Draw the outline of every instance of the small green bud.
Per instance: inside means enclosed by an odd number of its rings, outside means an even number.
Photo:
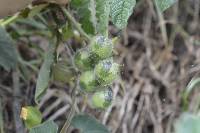
[[[112,59],[105,59],[107,60],[103,60],[98,63],[95,68],[95,74],[99,83],[99,84],[104,85],[108,85],[112,83],[118,76],[119,70],[119,66],[116,62],[115,64]]]
[[[81,89],[87,92],[91,92],[95,91],[95,90],[97,86],[97,84],[94,73],[93,71],[85,71],[87,72],[83,72],[80,77],[80,85]]]
[[[89,47],[92,53],[100,59],[104,59],[112,56],[113,48],[113,46],[112,41],[107,38],[103,36],[95,36],[91,41]]]
[[[64,25],[60,30],[61,35],[62,33],[62,38],[65,42],[66,41],[73,36],[73,32],[71,28],[71,26],[70,26],[68,24]]]
[[[74,59],[76,67],[81,70],[85,71],[87,70],[91,70],[94,66],[92,65],[94,65],[91,54],[90,53],[88,50],[89,49],[84,48],[84,49],[79,50],[75,55]]]
[[[92,97],[92,106],[95,108],[104,109],[111,105],[111,104],[113,97],[113,92],[111,88],[109,88],[111,87],[107,88],[103,90],[95,92]]]
[[[27,128],[29,129],[40,124],[42,120],[42,115],[38,108],[36,107],[28,106],[26,107],[22,107],[20,116],[24,121]]]

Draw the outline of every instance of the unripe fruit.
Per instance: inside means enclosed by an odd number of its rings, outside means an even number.
[[[40,124],[42,120],[42,115],[38,108],[37,107],[27,106],[26,107],[22,107],[20,116],[24,121],[27,128],[29,129]]]
[[[92,53],[99,59],[104,59],[112,56],[113,48],[113,46],[112,41],[107,38],[103,36],[95,36],[91,41],[89,47]]]
[[[91,92],[95,91],[95,90],[97,86],[97,84],[94,73],[93,71],[85,71],[87,72],[83,72],[80,77],[80,85],[81,89],[87,92]]]
[[[67,24],[63,26],[60,30],[60,33],[61,31],[63,41],[66,41],[73,36],[73,32],[70,25]]]
[[[87,70],[91,70],[93,67],[93,62],[92,57],[89,51],[87,51],[89,50],[85,48],[80,50],[75,54],[75,55],[74,59],[76,67],[81,70],[85,71]]]
[[[95,92],[92,97],[92,106],[95,108],[104,109],[111,105],[111,104],[113,97],[113,93],[111,88],[109,88],[111,87],[107,88],[103,90]]]
[[[119,70],[119,66],[116,62],[115,64],[112,59],[105,59],[107,60],[103,60],[98,63],[95,68],[95,74],[97,78],[99,84],[102,85],[108,85],[112,83],[118,76]]]
[[[75,74],[74,76],[75,72],[74,73],[73,68],[69,66],[69,64],[65,61],[61,61],[63,60],[59,61],[55,64],[54,64],[52,68],[52,72],[53,80],[65,83],[67,83],[71,82],[74,78]]]

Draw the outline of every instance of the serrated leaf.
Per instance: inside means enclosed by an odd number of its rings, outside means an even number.
[[[80,21],[79,21],[84,31],[89,34],[95,34],[96,32],[97,21],[96,18],[95,1],[93,0],[73,0],[71,3],[72,7],[77,11],[77,16],[78,16]]]
[[[49,48],[45,56],[45,58],[40,70],[39,73],[36,85],[35,100],[36,103],[38,103],[41,98],[46,91],[46,90],[48,86],[48,84],[50,80],[51,68],[54,62],[55,56],[55,51],[56,47],[55,40],[53,41],[49,44]]]
[[[17,63],[17,54],[16,49],[14,45],[14,41],[12,39],[7,33],[4,28],[3,29],[0,25],[0,66],[2,66],[5,70],[9,71],[11,69],[15,68]]]
[[[31,129],[30,132],[31,133],[57,133],[58,129],[58,126],[52,121],[49,121],[45,122],[42,124]]]
[[[175,133],[200,133],[200,117],[192,114],[186,113],[185,113],[181,115],[179,119],[175,122]]]
[[[158,7],[161,12],[165,11],[167,9],[173,5],[177,0],[154,0],[157,7]]]
[[[96,9],[97,25],[97,32],[102,34],[103,35],[107,36],[108,34],[108,25],[109,21],[110,7],[110,0],[96,0]]]
[[[82,114],[77,114],[79,115],[74,116],[71,122],[71,125],[76,128],[80,130],[81,132],[82,133],[110,133],[106,127],[99,122],[94,118],[88,115]]]
[[[125,27],[127,24],[128,19],[132,13],[133,12],[133,8],[134,8],[136,4],[136,0],[112,0],[111,5],[111,11],[110,13],[112,21],[117,27],[121,29]]]

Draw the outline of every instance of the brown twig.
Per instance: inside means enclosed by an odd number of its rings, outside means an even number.
[[[1,102],[2,99],[0,97],[0,133],[4,133],[4,127],[3,118],[3,114],[2,101]]]
[[[13,82],[13,91],[14,89],[13,93],[14,97],[12,108],[15,126],[15,129],[16,133],[24,133],[24,127],[22,121],[20,117],[20,113],[21,109],[19,97],[21,96],[21,94],[19,86],[19,75],[17,67],[13,72],[12,74]]]

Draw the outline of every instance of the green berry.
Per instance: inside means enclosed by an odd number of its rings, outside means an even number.
[[[37,107],[27,106],[26,107],[22,107],[20,116],[24,121],[27,128],[30,129],[40,124],[41,124],[42,120],[42,115],[38,108]]]
[[[93,71],[85,71],[87,72],[83,72],[80,77],[80,85],[81,89],[87,92],[91,92],[95,91],[97,84],[94,73]]]
[[[112,56],[113,48],[113,46],[112,41],[107,38],[103,36],[95,36],[94,39],[93,37],[89,46],[90,49],[92,53],[100,59],[104,59]]]
[[[60,81],[58,82],[68,83],[73,80],[75,75],[74,76],[75,71],[74,73],[72,66],[71,68],[68,63],[65,61],[58,61],[57,63],[53,65],[52,70],[52,74],[54,81]]]
[[[92,97],[92,106],[96,108],[104,109],[111,105],[111,104],[113,97],[113,93],[111,88],[110,87],[108,88],[107,89],[95,92]]]
[[[119,71],[119,66],[116,62],[115,64],[112,59],[105,59],[107,60],[103,60],[98,63],[95,68],[95,74],[100,85],[106,85],[110,84],[118,77]]]
[[[71,28],[68,24],[64,25],[60,30],[60,31],[62,35],[62,39],[65,41],[66,41],[73,36],[73,32]]]
[[[75,55],[74,59],[76,67],[81,70],[85,71],[87,70],[91,70],[93,68],[93,64],[94,64],[92,60],[92,57],[90,53],[87,48],[86,48],[79,50]]]

